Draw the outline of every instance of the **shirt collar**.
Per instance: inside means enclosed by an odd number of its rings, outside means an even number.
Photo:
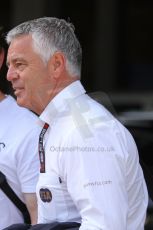
[[[66,87],[52,99],[46,107],[44,111],[42,113],[39,118],[40,118],[40,122],[43,126],[44,122],[45,122],[51,125],[57,114],[62,111],[63,107],[69,99],[70,100],[71,100],[85,93],[86,92],[84,88],[79,80],[77,80]]]

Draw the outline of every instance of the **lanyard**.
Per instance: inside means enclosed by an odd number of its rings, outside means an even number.
[[[49,126],[47,123],[45,123],[43,128],[39,136],[39,144],[38,148],[39,152],[40,168],[40,173],[45,173],[45,152],[43,144],[43,139],[46,132]]]

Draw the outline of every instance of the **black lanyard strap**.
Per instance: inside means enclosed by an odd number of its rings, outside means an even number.
[[[43,139],[46,132],[49,126],[47,123],[45,123],[43,128],[39,136],[39,144],[38,148],[39,152],[40,168],[40,173],[45,173],[45,153],[43,143]]]
[[[21,212],[23,214],[24,222],[30,224],[30,216],[26,206],[19,198],[7,182],[5,175],[0,171],[0,188],[5,194],[14,204]]]

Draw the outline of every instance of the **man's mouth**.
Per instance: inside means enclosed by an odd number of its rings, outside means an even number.
[[[17,96],[20,94],[23,89],[22,87],[13,87],[14,90],[14,94]]]

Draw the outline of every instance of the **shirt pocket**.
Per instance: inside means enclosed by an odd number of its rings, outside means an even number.
[[[66,203],[65,192],[65,187],[61,181],[59,177],[55,172],[50,172],[52,173],[41,173],[39,177],[39,182],[38,180],[37,188],[38,208],[38,220],[39,224],[40,222],[44,223],[56,221],[66,221],[68,217],[68,211]]]

